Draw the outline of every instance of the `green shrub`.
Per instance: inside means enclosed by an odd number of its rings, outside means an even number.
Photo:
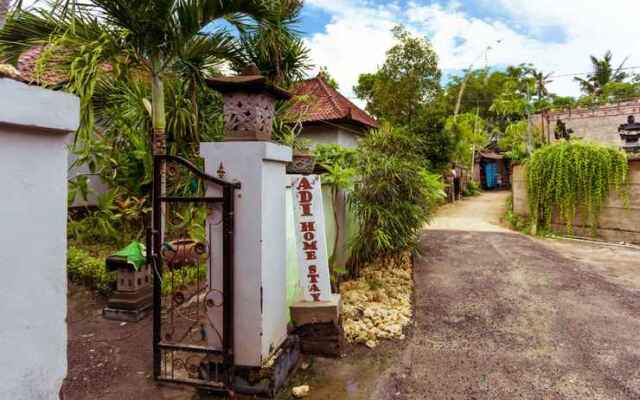
[[[527,166],[528,193],[531,221],[533,225],[544,229],[549,227],[555,211],[560,216],[570,234],[577,214],[582,215],[585,223],[595,233],[598,223],[598,217],[602,207],[612,189],[618,192],[628,203],[628,161],[625,153],[617,149],[593,143],[578,141],[563,141],[558,143],[546,146],[534,152]]]
[[[201,283],[206,280],[206,270],[204,265],[198,266],[190,266],[181,268],[171,272],[166,271],[163,275],[162,290],[162,295],[164,296],[173,294],[177,291],[184,290],[189,286],[196,283],[199,279]]]
[[[505,209],[505,213],[502,219],[509,224],[512,229],[519,231],[523,233],[529,233],[531,226],[530,222],[527,218],[516,215],[513,210],[513,196],[509,195],[506,200]]]
[[[342,168],[349,168],[355,165],[358,150],[335,144],[320,144],[314,147],[314,155],[318,164],[325,166],[338,166]]]
[[[86,251],[70,245],[67,252],[67,270],[68,278],[72,281],[89,287],[96,290],[101,294],[108,295],[114,290],[116,279],[115,273],[108,272],[106,268],[104,259],[95,257],[91,255]]]
[[[352,242],[351,260],[350,264],[356,274],[358,266],[379,257],[396,255],[415,246],[419,232],[430,218],[435,207],[440,200],[445,197],[444,186],[439,176],[431,173],[424,168],[424,161],[415,151],[417,138],[400,129],[385,126],[378,130],[370,132],[361,142],[357,162],[357,181],[350,200],[359,228]]]
[[[67,273],[70,280],[76,283],[84,285],[106,296],[110,295],[116,286],[116,273],[107,271],[105,261],[106,255],[97,257],[91,255],[89,251],[77,247],[72,245],[68,247],[67,256]],[[194,266],[189,266],[178,269],[174,271],[167,271],[163,274],[162,289],[162,295],[169,295],[174,293],[179,290],[183,290],[194,283],[199,279],[202,281],[206,278],[206,270],[204,264],[198,267]]]
[[[466,197],[476,196],[477,195],[481,192],[480,185],[475,181],[474,180],[470,180],[467,184],[462,194]]]

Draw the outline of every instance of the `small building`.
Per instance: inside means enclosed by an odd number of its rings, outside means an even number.
[[[473,179],[480,183],[482,190],[497,190],[506,189],[511,187],[511,163],[509,158],[505,156],[504,152],[493,143],[475,154],[475,161]]]
[[[378,127],[377,121],[326,82],[319,75],[317,77],[299,82],[293,90],[295,102],[292,107],[291,114],[298,121],[302,123],[301,138],[310,140],[314,144],[336,144],[348,147],[357,147],[359,139],[370,130]]]

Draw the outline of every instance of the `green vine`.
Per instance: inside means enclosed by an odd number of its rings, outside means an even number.
[[[533,153],[527,167],[528,175],[528,191],[531,223],[542,228],[549,228],[555,212],[566,225],[568,234],[573,232],[573,225],[577,215],[583,217],[584,223],[591,228],[592,234],[596,232],[600,212],[612,189],[618,193],[628,205],[628,181],[629,171],[627,158],[625,153],[617,149],[593,143],[578,141],[564,141],[541,148]]]

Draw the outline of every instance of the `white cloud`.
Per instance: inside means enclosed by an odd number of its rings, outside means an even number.
[[[478,18],[470,15],[459,0],[426,5],[415,2],[402,6],[395,2],[377,6],[366,0],[307,0],[306,4],[329,13],[332,17],[324,32],[313,34],[308,41],[316,65],[326,65],[338,81],[344,93],[353,97],[351,89],[360,73],[374,71],[384,60],[384,52],[393,45],[390,28],[397,23],[403,23],[416,33],[429,37],[440,57],[440,66],[444,69],[463,69],[473,63],[477,68],[485,65],[484,49],[491,45],[493,49],[485,57],[489,65],[509,65],[527,62],[546,72],[553,72],[557,75],[580,72],[588,72],[590,68],[589,54],[601,55],[610,48],[619,63],[625,56],[631,56],[627,66],[640,65],[640,44],[637,26],[633,21],[634,15],[640,15],[640,3],[636,0],[610,0],[604,3],[598,0],[475,0],[476,7],[493,7],[509,18],[496,19]],[[578,87],[571,77],[557,76],[551,88],[560,94],[578,95]],[[549,40],[543,33],[562,32],[561,40]]]

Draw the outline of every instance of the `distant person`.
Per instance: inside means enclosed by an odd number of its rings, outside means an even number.
[[[453,180],[453,200],[455,201],[459,199],[460,199],[461,193],[460,177],[458,173],[456,165],[454,163],[451,173]]]

